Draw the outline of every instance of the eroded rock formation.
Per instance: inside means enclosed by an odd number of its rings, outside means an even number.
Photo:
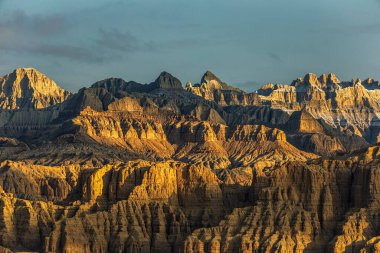
[[[231,105],[255,105],[259,104],[259,96],[255,93],[247,93],[237,88],[230,86],[223,82],[211,72],[207,71],[203,76],[201,80],[200,84],[195,84],[187,83],[186,88],[189,91],[208,100],[214,101],[218,104],[222,106]]]
[[[39,109],[49,107],[49,106],[63,102],[68,97],[70,93],[60,88],[57,84],[35,69],[31,68],[18,68],[13,73],[0,77],[0,108],[3,110],[26,109]]]
[[[290,85],[267,84],[255,93],[248,93],[226,84],[208,70],[199,84],[182,86],[180,80],[164,71],[150,84],[141,84],[116,78],[105,79],[70,95],[35,69],[19,69],[0,79],[2,90],[0,116],[0,252],[127,252],[138,253],[161,252],[190,253],[215,252],[294,252],[359,253],[380,252],[380,147],[376,145],[380,131],[377,125],[379,113],[379,83],[371,79],[342,82],[333,74],[318,76],[310,74],[296,80]]]

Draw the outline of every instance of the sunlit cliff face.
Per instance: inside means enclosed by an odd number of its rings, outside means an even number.
[[[200,82],[183,86],[179,79],[164,71],[153,82],[146,84],[115,78],[101,80],[71,95],[46,76],[34,69],[19,69],[0,78],[1,89],[0,132],[0,252],[34,251],[43,252],[284,252],[377,252],[379,239],[380,181],[378,137],[380,131],[377,123],[380,101],[379,82],[371,79],[346,82],[339,80],[334,74],[322,75],[309,74],[294,81],[289,85],[269,84],[250,94],[224,82],[209,70],[204,74]]]
[[[62,102],[67,99],[70,93],[62,89],[54,82],[38,71],[32,68],[19,68],[12,73],[1,78],[0,81],[0,107],[4,110],[27,109],[42,109]]]

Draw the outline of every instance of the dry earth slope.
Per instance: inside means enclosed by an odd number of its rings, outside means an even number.
[[[104,79],[73,94],[65,91],[44,75],[34,69],[18,69],[0,79],[0,252],[126,252],[133,253],[174,252],[179,253],[226,252],[294,252],[359,253],[380,252],[380,155],[378,117],[380,113],[380,95],[379,82],[373,80],[342,82],[333,74],[315,75],[311,73],[289,85],[269,84],[253,93],[247,93],[225,83],[208,70],[197,85],[187,84],[184,88],[179,80],[167,72],[162,72],[153,83],[145,84],[114,78]]]

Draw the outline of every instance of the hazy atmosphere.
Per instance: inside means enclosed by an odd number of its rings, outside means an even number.
[[[0,0],[0,253],[26,252],[109,253],[259,253],[380,253],[380,0],[139,0]]]
[[[206,70],[210,69],[228,83],[249,91],[266,82],[288,82],[308,72],[334,72],[342,79],[373,77],[380,80],[380,23],[379,19],[380,1],[372,0],[328,0],[312,1],[292,0],[288,1],[276,0],[203,1],[199,0],[125,1],[96,0],[92,1],[12,0],[0,0],[0,75],[8,73],[17,67],[34,67],[52,78],[64,88],[73,91],[101,79],[112,76],[145,83],[152,81],[164,69],[181,79],[183,83],[187,81],[197,82]]]

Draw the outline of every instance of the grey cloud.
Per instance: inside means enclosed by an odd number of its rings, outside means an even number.
[[[127,52],[133,51],[139,48],[139,44],[137,39],[131,34],[128,32],[123,33],[115,29],[111,30],[107,30],[101,29],[99,31],[99,38],[96,42],[101,46],[107,49],[111,49],[111,50]]]
[[[66,58],[72,60],[83,62],[102,62],[106,57],[102,54],[98,54],[92,51],[85,48],[75,46],[67,45],[40,44],[39,46],[30,48],[29,52],[32,52],[38,54],[51,56],[55,57]]]
[[[66,17],[59,15],[49,15],[45,16],[39,15],[28,15],[22,11],[15,11],[4,17],[6,18],[9,17],[9,18],[2,21],[0,21],[0,31],[11,31],[15,33],[25,34],[32,35],[30,34],[46,37],[55,35],[60,34],[68,29],[70,25]]]
[[[283,62],[282,58],[277,55],[277,54],[272,52],[268,52],[268,56],[272,59],[278,62]]]
[[[44,16],[38,15],[29,15],[22,11],[15,11],[6,16],[0,18],[0,34],[4,35],[0,37],[0,50],[7,53],[11,52],[17,54],[23,55],[27,54],[48,56],[67,59],[80,62],[102,62],[105,58],[105,53],[98,50],[92,47],[79,44],[71,45],[62,41],[68,40],[66,38],[60,40],[61,36],[66,36],[71,26],[71,25],[67,18],[61,15],[48,15]]]
[[[127,54],[134,52],[141,51],[150,51],[157,50],[157,44],[152,41],[142,41],[129,32],[122,32],[116,29],[107,30],[103,29],[99,29],[98,37],[95,41],[96,45],[97,45],[99,50],[106,52],[110,55],[112,55],[117,58],[122,58]],[[121,52],[124,54],[119,54]]]
[[[38,57],[36,55],[45,56],[56,58],[63,58],[74,61],[83,62],[93,63],[98,62],[102,62],[108,58],[104,53],[97,52],[96,50],[90,50],[83,47],[63,44],[36,43],[31,44],[25,43],[9,43],[5,44],[0,43],[0,51],[7,52],[11,52],[23,55],[28,54],[35,55],[34,57]]]

